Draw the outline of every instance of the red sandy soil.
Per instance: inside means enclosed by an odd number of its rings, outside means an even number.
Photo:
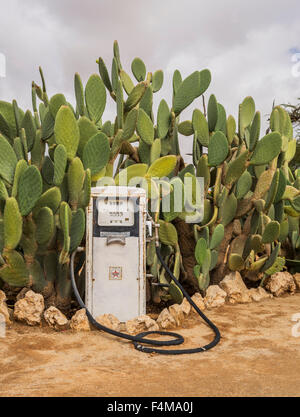
[[[221,343],[211,351],[192,355],[175,356],[151,355],[138,352],[130,342],[120,340],[98,331],[93,331],[88,333],[56,332],[45,326],[32,328],[15,322],[7,332],[6,338],[0,338],[0,396],[300,396],[300,338],[292,337],[292,316],[300,311],[300,294],[295,295],[246,305],[225,306],[215,310],[207,311],[208,316],[218,325],[222,334]],[[213,337],[210,330],[197,316],[188,319],[179,331],[185,338],[184,347],[193,347],[205,344]]]

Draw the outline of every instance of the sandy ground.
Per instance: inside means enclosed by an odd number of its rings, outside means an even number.
[[[292,337],[292,315],[300,312],[300,294],[296,295],[247,305],[227,306],[208,312],[209,317],[214,320],[219,327],[222,334],[221,343],[211,351],[192,355],[174,356],[149,355],[136,351],[130,343],[122,341],[97,331],[87,333],[55,332],[45,326],[38,328],[32,328],[16,323],[7,332],[7,338],[0,338],[0,396],[300,396],[300,338]],[[212,338],[211,332],[199,317],[189,319],[180,331],[185,337],[184,347],[202,345]]]

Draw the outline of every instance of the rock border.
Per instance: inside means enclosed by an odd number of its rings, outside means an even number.
[[[235,271],[226,275],[218,285],[212,285],[207,288],[205,298],[199,293],[195,293],[192,297],[193,302],[202,310],[209,310],[218,308],[226,304],[244,304],[252,302],[259,302],[263,300],[288,294],[292,295],[300,291],[300,273],[296,273],[294,276],[287,272],[280,272],[273,275],[267,279],[265,289],[261,287],[248,289],[245,284],[239,272]],[[14,319],[18,320],[31,326],[37,325],[41,325],[42,319],[52,328],[56,331],[60,331],[70,329],[74,331],[91,331],[92,327],[89,322],[84,309],[78,310],[69,321],[60,310],[53,306],[51,306],[45,309],[44,301],[42,295],[29,290],[16,302],[13,314]],[[155,320],[148,315],[143,315],[129,320],[125,323],[121,323],[118,318],[111,314],[104,314],[95,319],[101,324],[112,329],[133,335],[145,331],[153,331],[173,329],[181,327],[183,323],[188,316],[198,314],[185,297],[181,304],[173,304],[167,308],[163,309]],[[0,291],[0,312],[4,313],[9,324],[9,318],[4,291]]]

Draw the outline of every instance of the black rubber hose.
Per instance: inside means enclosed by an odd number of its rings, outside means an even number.
[[[81,308],[85,308],[89,322],[98,329],[118,337],[132,341],[136,349],[142,352],[149,353],[156,353],[170,355],[188,354],[202,352],[209,350],[218,344],[220,340],[220,333],[218,329],[206,316],[198,307],[172,273],[164,261],[161,255],[158,247],[156,247],[156,251],[158,258],[168,274],[180,289],[191,305],[215,333],[215,337],[212,342],[205,346],[192,349],[183,349],[177,350],[165,349],[161,349],[145,346],[143,345],[166,346],[172,346],[181,344],[184,342],[184,338],[177,333],[165,331],[151,331],[140,333],[135,336],[130,335],[120,332],[111,329],[98,323],[93,317],[82,300],[77,288],[75,280],[74,267],[74,260],[77,250],[72,253],[71,258],[71,282],[75,296]],[[144,338],[152,334],[163,335],[172,337],[172,340],[162,341]]]

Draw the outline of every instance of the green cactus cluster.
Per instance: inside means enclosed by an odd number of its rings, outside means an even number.
[[[299,265],[300,171],[292,172],[289,165],[296,152],[296,142],[288,113],[279,106],[273,108],[270,118],[270,127],[265,135],[261,135],[261,117],[252,98],[248,97],[239,105],[238,120],[226,114],[226,110],[213,94],[205,104],[204,94],[212,81],[209,69],[195,71],[185,79],[177,69],[174,73],[172,105],[163,99],[154,107],[155,95],[163,86],[164,76],[163,71],[147,72],[146,66],[140,58],[134,58],[131,65],[132,77],[122,66],[118,43],[114,42],[111,72],[101,57],[97,60],[98,74],[92,74],[84,86],[78,73],[74,76],[75,105],[70,104],[63,94],[56,94],[49,99],[41,68],[42,87],[32,82],[32,110],[22,111],[15,100],[11,104],[0,100],[0,279],[8,285],[18,287],[29,286],[49,297],[54,297],[56,304],[67,306],[71,298],[69,271],[70,254],[83,242],[85,231],[85,209],[89,203],[91,186],[105,178],[114,178],[116,184],[139,177],[139,186],[147,188],[152,215],[160,225],[159,234],[162,253],[167,264],[190,291],[205,290],[209,284],[219,282],[227,270],[240,271],[245,279],[258,280],[262,285],[265,277],[290,265],[295,269]],[[181,302],[182,292],[169,278],[158,262],[153,240],[147,244],[147,271],[152,280],[151,295],[153,302],[170,299]],[[192,163],[186,164],[180,152],[179,134],[191,141]],[[115,121],[104,120],[107,99],[112,99],[116,107]],[[200,186],[197,176],[204,179],[204,212],[195,199]],[[191,120],[180,120],[182,114],[193,102],[196,107],[191,114]],[[176,210],[177,191],[182,190],[182,201],[186,210]],[[84,278],[84,261],[81,257],[76,269],[79,273],[79,280]],[[170,210],[163,210],[164,196],[169,196]],[[189,180],[191,192],[186,193],[185,180]],[[152,177],[161,178],[159,185]]]
[[[211,95],[207,110],[207,120],[203,117],[203,124],[209,132],[209,138],[206,157],[203,149],[195,169],[204,176],[206,187],[204,218],[200,224],[194,225],[194,231],[196,243],[195,250],[196,264],[193,271],[199,283],[199,288],[204,291],[211,281],[218,283],[227,271],[240,271],[243,277],[252,281],[260,281],[262,286],[265,278],[283,269],[287,258],[291,257],[295,266],[299,257],[299,226],[300,208],[297,204],[300,192],[299,183],[299,172],[292,172],[289,167],[289,162],[293,159],[296,149],[296,141],[293,137],[292,125],[287,112],[280,107],[274,107],[270,117],[270,127],[265,135],[260,140],[260,113],[255,111],[255,105],[252,97],[247,97],[239,107],[239,119],[237,124],[232,116],[226,117]]]
[[[33,114],[28,110],[25,114],[19,109],[16,102],[10,103],[1,102],[0,149],[1,160],[0,169],[0,239],[1,243],[0,272],[1,281],[11,286],[18,287],[27,286],[40,293],[62,308],[67,308],[71,300],[71,288],[69,276],[70,253],[80,245],[85,233],[85,209],[90,200],[91,180],[91,170],[89,166],[85,167],[77,153],[80,136],[79,126],[74,112],[63,96],[58,94],[48,100],[43,80],[43,90],[33,83],[32,90]],[[37,97],[42,100],[37,111]]]

